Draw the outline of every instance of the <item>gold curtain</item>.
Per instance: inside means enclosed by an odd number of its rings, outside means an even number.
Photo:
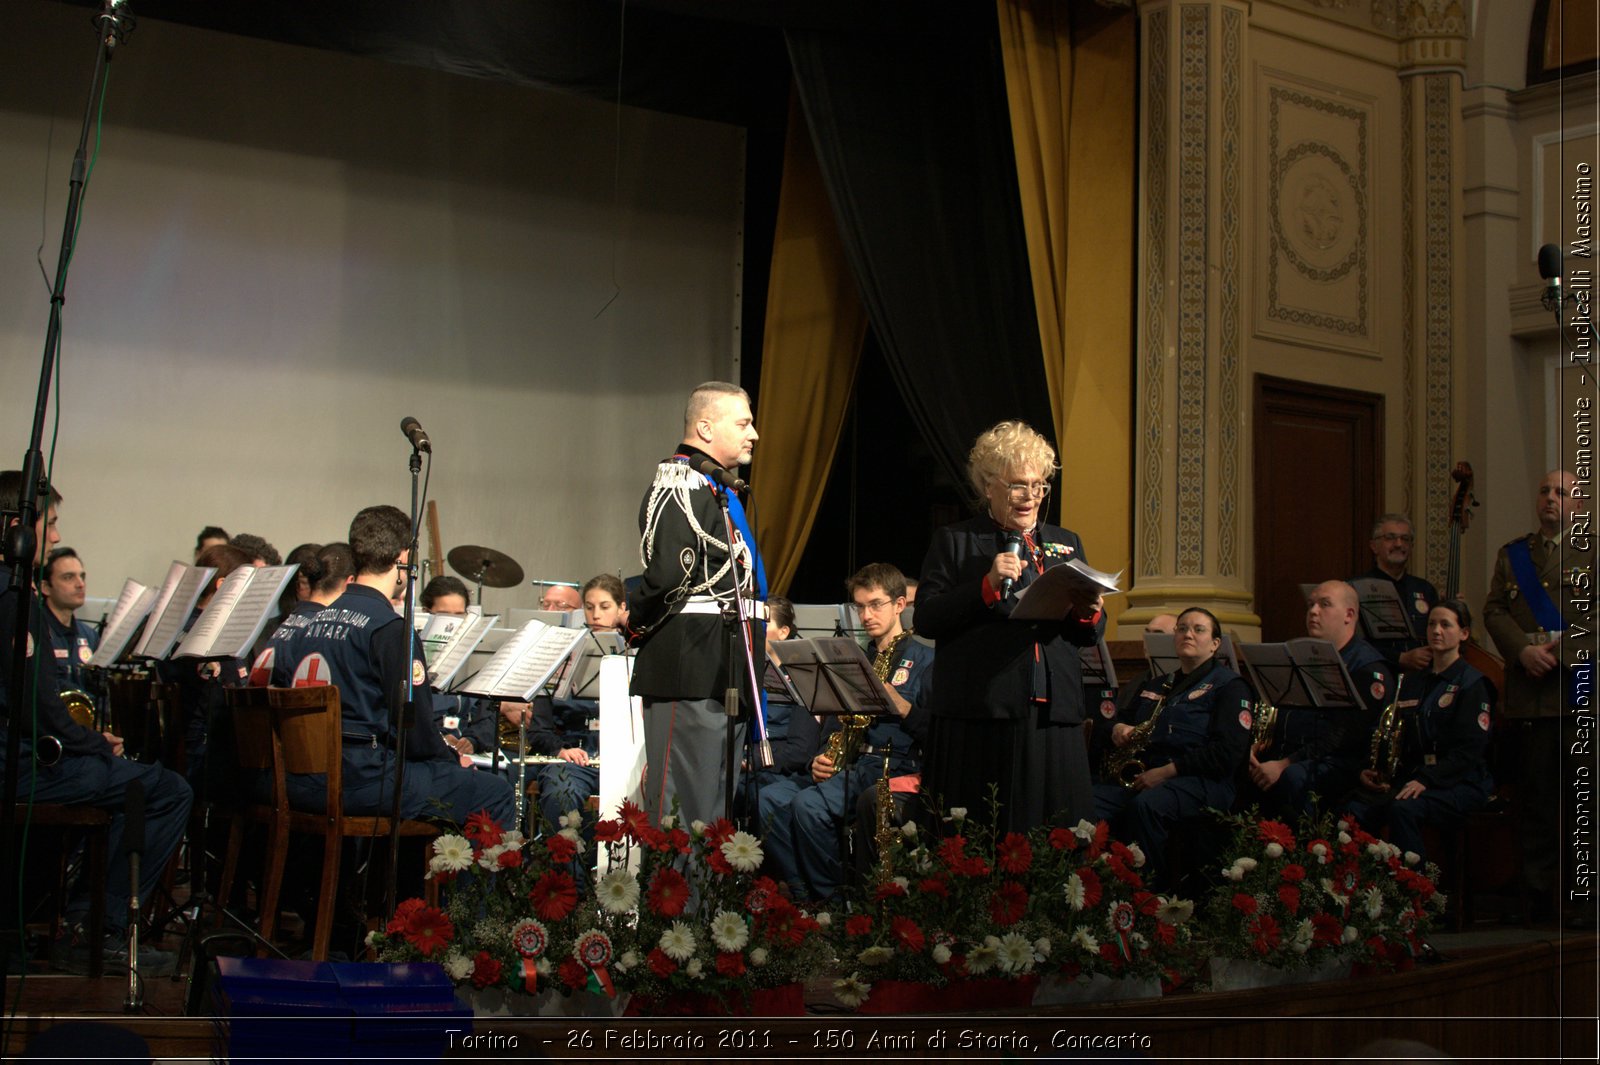
[[[1003,61],[1034,294],[1057,445],[1063,461],[1061,521],[1079,533],[1095,566],[1112,572],[1131,563],[1131,483],[1134,449],[1132,418],[1136,159],[1137,15],[1064,0],[997,0]]]
[[[818,510],[850,401],[868,319],[847,262],[804,118],[796,101],[791,101],[765,322],[757,427],[760,433],[751,477],[760,525],[758,535],[772,593],[784,594],[794,575]]]

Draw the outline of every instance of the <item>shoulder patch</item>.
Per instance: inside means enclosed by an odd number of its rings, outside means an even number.
[[[1250,709],[1241,709],[1238,718],[1239,723],[1244,729],[1248,730],[1252,728],[1253,724],[1253,717]]]
[[[1099,710],[1102,717],[1109,720],[1115,717],[1116,713],[1116,706],[1114,701],[1110,699],[1104,699],[1100,704]]]
[[[1454,687],[1450,687],[1443,693],[1439,697],[1437,705],[1442,709],[1447,708],[1453,704],[1455,696],[1455,691]]]
[[[86,663],[93,657],[93,651],[86,641],[80,641],[78,647],[78,657],[81,663]]]
[[[1383,680],[1374,680],[1369,689],[1371,696],[1375,699],[1381,699],[1385,696],[1387,688]]]
[[[254,661],[249,672],[249,685],[253,687],[265,687],[270,685],[271,675],[275,658],[275,648],[269,647],[261,652]]]
[[[1486,732],[1490,731],[1490,713],[1485,709],[1480,711],[1476,718],[1480,729]]]
[[[427,679],[426,666],[421,660],[413,659],[412,666],[412,684],[414,688],[426,687]]]
[[[313,652],[298,663],[293,675],[292,686],[296,688],[326,686],[332,682],[331,672],[325,658],[319,653]]]
[[[904,684],[909,678],[909,669],[904,666],[900,666],[893,674],[890,681],[891,686],[898,688]]]

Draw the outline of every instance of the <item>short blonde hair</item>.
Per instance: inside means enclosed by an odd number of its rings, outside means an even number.
[[[1049,479],[1058,469],[1055,450],[1047,440],[1025,423],[1018,421],[1003,421],[979,435],[968,457],[968,474],[970,483],[981,499],[986,496],[989,483],[1002,477],[1007,470],[1027,466],[1037,466],[1042,478]]]

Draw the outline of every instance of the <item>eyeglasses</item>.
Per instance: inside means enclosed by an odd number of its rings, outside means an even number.
[[[1027,483],[1007,483],[1006,488],[1010,499],[1015,502],[1021,502],[1036,497],[1042,500],[1050,495],[1051,487],[1048,483],[1039,482]]]
[[[1415,538],[1413,534],[1405,534],[1385,533],[1377,536],[1376,539],[1387,542],[1396,542],[1413,543]]]
[[[886,599],[877,599],[866,602],[854,604],[854,610],[859,616],[868,613],[880,613],[892,606],[894,601]]]

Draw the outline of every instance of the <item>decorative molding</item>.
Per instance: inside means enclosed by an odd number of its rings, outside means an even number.
[[[1414,97],[1412,80],[1404,78],[1401,82],[1401,125],[1400,146],[1401,164],[1402,306],[1401,310],[1402,394],[1404,435],[1402,513],[1414,514],[1418,440],[1416,412],[1416,376],[1415,323],[1416,303],[1415,206]]]
[[[1176,555],[1175,573],[1179,575],[1203,573],[1206,504],[1207,372],[1209,171],[1210,35],[1211,4],[1182,4],[1179,9],[1178,166],[1178,312],[1176,468],[1177,482],[1173,511]]]
[[[1406,0],[1400,28],[1403,41],[1402,62],[1409,73],[1446,70],[1465,72],[1468,20],[1459,0]]]
[[[1267,232],[1264,322],[1278,327],[1284,338],[1376,354],[1371,292],[1370,107],[1356,106],[1302,84],[1271,83],[1267,84]]]
[[[1142,417],[1144,451],[1141,469],[1141,497],[1143,509],[1139,558],[1140,576],[1156,576],[1162,572],[1161,558],[1164,440],[1164,372],[1166,277],[1166,202],[1168,181],[1167,134],[1168,94],[1168,9],[1152,10],[1147,16],[1145,95],[1147,99],[1147,123],[1145,145],[1144,231],[1145,315],[1141,375],[1143,388]]]
[[[1453,335],[1452,275],[1454,220],[1452,209],[1453,141],[1452,134],[1453,74],[1435,73],[1422,77],[1423,100],[1423,191],[1425,335],[1423,352],[1424,400],[1429,423],[1444,430],[1426,434],[1424,462],[1424,519],[1427,528],[1444,528],[1448,522],[1450,493],[1447,478],[1451,468],[1451,354]],[[1428,578],[1439,587],[1444,584],[1446,561],[1443,552],[1430,552],[1427,562]]]
[[[1220,204],[1221,245],[1218,404],[1219,467],[1217,517],[1217,573],[1227,578],[1239,573],[1238,471],[1240,457],[1242,330],[1240,207],[1241,105],[1243,13],[1232,7],[1221,10],[1221,54],[1219,76],[1221,91],[1221,143]]]
[[[1397,37],[1399,28],[1398,0],[1274,0],[1276,6],[1309,12],[1323,18],[1361,29],[1375,31],[1390,37]]]

